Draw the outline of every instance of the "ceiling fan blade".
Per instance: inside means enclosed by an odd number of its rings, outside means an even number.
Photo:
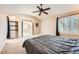
[[[40,12],[39,15],[40,16],[42,12]]]
[[[38,6],[37,7],[38,9],[42,9]]]
[[[45,10],[43,11],[50,10],[50,8],[45,8],[47,9],[43,9]]]
[[[34,11],[33,13],[40,12],[38,11]]]
[[[43,13],[48,14],[47,12],[43,12]]]
[[[44,4],[40,4],[40,5],[42,9],[42,5]]]

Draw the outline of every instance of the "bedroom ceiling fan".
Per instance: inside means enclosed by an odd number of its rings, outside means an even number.
[[[43,4],[40,4],[40,6],[35,6],[40,10],[32,12],[35,13],[39,12],[39,16],[43,13],[47,15],[48,13],[46,11],[51,9],[49,8],[45,8],[44,10],[43,6],[42,8]]]

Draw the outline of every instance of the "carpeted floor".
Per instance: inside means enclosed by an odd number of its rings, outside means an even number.
[[[2,54],[26,54],[26,51],[23,47],[22,49],[22,45],[19,39],[13,39],[11,40],[7,40],[6,44],[1,53]]]

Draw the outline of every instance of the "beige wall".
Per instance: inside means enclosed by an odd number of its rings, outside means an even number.
[[[4,16],[0,15],[0,52],[2,50],[5,45],[5,43],[7,35],[7,24],[6,17],[3,15]]]
[[[48,19],[46,17],[46,19],[41,21],[41,34],[44,35],[48,34],[53,35],[57,34],[56,33],[56,18],[54,17],[52,17]]]
[[[61,33],[61,37],[62,36],[70,38],[78,38],[79,40],[79,35],[75,34],[77,35],[73,34],[67,34],[63,33],[65,34]]]

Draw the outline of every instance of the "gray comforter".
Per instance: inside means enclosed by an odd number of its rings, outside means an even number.
[[[26,40],[25,41],[23,44],[23,48],[24,46],[26,50],[29,54],[70,54],[71,53],[72,54],[79,53],[79,40],[75,39],[70,39],[56,36],[48,35],[43,35],[45,36],[41,36],[33,38]]]

